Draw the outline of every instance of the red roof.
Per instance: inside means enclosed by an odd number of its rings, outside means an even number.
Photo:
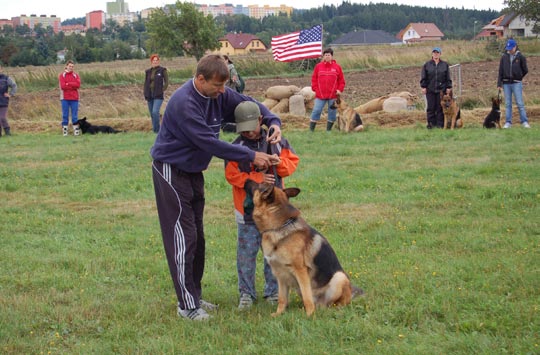
[[[412,27],[414,30],[421,38],[428,37],[443,37],[444,35],[438,28],[434,23],[410,23],[406,28]]]

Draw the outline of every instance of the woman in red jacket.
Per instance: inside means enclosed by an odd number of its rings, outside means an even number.
[[[66,63],[64,72],[59,75],[59,83],[61,91],[62,117],[62,128],[63,136],[68,136],[69,112],[71,109],[73,131],[75,136],[79,136],[80,132],[78,121],[79,95],[78,90],[81,84],[80,76],[73,71],[74,67],[74,62],[70,60]]]
[[[312,76],[312,89],[316,95],[315,101],[310,120],[310,130],[314,131],[316,125],[320,118],[324,106],[328,105],[327,131],[330,131],[336,119],[337,109],[332,109],[331,107],[338,95],[342,93],[345,87],[345,81],[342,69],[333,58],[333,51],[330,47],[323,51],[323,56],[322,61],[315,66]]]

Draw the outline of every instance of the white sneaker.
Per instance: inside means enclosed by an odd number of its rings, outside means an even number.
[[[62,130],[63,136],[67,136],[68,134],[68,126],[62,126]]]
[[[197,321],[201,321],[210,319],[211,317],[204,309],[200,308],[184,310],[178,308],[178,315],[184,318]]]
[[[253,303],[253,299],[252,298],[249,294],[243,293],[242,293],[240,297],[240,299],[238,307],[239,310],[246,310],[252,307]]]
[[[511,128],[512,124],[507,122],[506,122],[503,127],[505,129]]]
[[[74,136],[79,136],[80,134],[80,129],[79,125],[75,125],[74,127],[73,125]]]
[[[265,298],[267,302],[274,305],[278,303],[278,294],[273,294],[269,296],[268,296]]]
[[[200,307],[205,310],[209,312],[214,311],[218,309],[218,305],[216,304],[211,303],[202,299],[200,299]]]
[[[528,122],[523,122],[522,125],[523,128],[530,128],[530,126]]]

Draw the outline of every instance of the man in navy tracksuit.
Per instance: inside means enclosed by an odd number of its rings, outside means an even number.
[[[162,125],[151,150],[153,179],[158,213],[166,256],[178,300],[178,315],[193,320],[204,320],[210,317],[206,310],[210,310],[216,306],[201,299],[201,282],[204,270],[205,252],[205,242],[203,226],[203,216],[205,201],[203,171],[207,169],[213,156],[232,161],[248,161],[260,168],[267,168],[280,161],[277,156],[255,151],[243,146],[233,145],[218,138],[222,121],[234,122],[234,110],[239,103],[246,100],[255,101],[224,86],[229,78],[229,71],[225,61],[220,55],[207,55],[199,61],[195,76],[174,92],[169,101],[164,113]],[[274,128],[274,134],[267,139],[272,143],[277,143],[281,140],[280,119],[269,111],[266,107],[259,103],[264,124]]]

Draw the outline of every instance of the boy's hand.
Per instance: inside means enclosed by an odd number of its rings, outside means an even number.
[[[279,126],[277,125],[271,125],[269,128],[269,135],[266,140],[272,144],[276,144],[280,142],[281,142],[281,130]]]

